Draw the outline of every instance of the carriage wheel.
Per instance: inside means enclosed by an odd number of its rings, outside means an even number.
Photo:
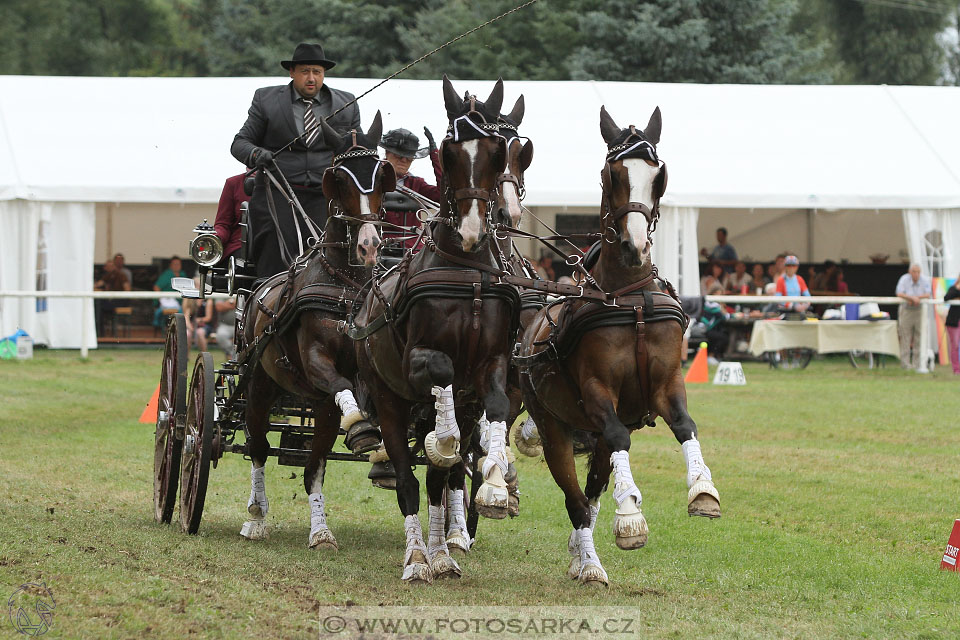
[[[182,451],[181,487],[180,494],[180,522],[182,531],[193,534],[198,531],[202,515],[209,473],[214,429],[214,408],[215,398],[213,357],[208,353],[203,351],[197,358],[190,386]]]
[[[169,321],[166,335],[158,401],[158,410],[155,434],[154,493],[155,520],[160,523],[170,523],[175,505],[180,468],[181,448],[176,432],[178,417],[182,418],[186,410],[186,396],[187,342],[185,318],[182,314],[175,314]]]

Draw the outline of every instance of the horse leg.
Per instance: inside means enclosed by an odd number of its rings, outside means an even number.
[[[614,498],[617,504],[614,520],[615,541],[619,548],[627,550],[640,548],[645,545],[648,537],[648,527],[641,510],[642,495],[634,481],[629,461],[630,436],[629,431],[616,415],[616,398],[606,384],[599,382],[594,382],[585,389],[583,395],[585,412],[595,427],[600,429],[606,450],[610,451],[609,462],[614,474]],[[606,473],[608,479],[610,472],[607,468]],[[602,471],[602,467],[598,467],[598,472]]]
[[[424,394],[428,392],[435,397],[436,418],[435,429],[426,435],[424,446],[429,462],[439,467],[450,467],[459,460],[459,449],[460,431],[456,419],[452,384],[454,376],[454,368],[452,360],[444,353],[423,347],[416,347],[410,350],[406,360],[409,367],[408,381],[413,388]]]
[[[427,551],[434,578],[459,578],[462,573],[460,568],[450,554],[445,533],[446,519],[443,499],[448,479],[449,469],[428,465],[426,475],[429,510],[429,529],[427,547]]]
[[[249,540],[260,540],[268,537],[267,527],[265,518],[268,511],[268,501],[265,488],[265,465],[270,447],[267,437],[270,410],[279,393],[279,388],[269,377],[261,366],[257,365],[252,372],[247,394],[246,422],[250,432],[249,453],[251,457],[251,489],[247,510],[250,517],[241,528],[240,535]]]
[[[712,474],[704,461],[697,435],[697,428],[687,409],[685,391],[679,375],[663,394],[659,394],[655,400],[659,406],[658,412],[668,424],[682,448],[687,469],[688,501],[688,515],[693,516],[716,518],[721,516],[719,494],[712,480]]]
[[[573,526],[573,531],[568,542],[568,550],[572,557],[568,573],[572,579],[576,579],[582,584],[592,586],[608,586],[609,582],[594,545],[592,527],[596,523],[587,498],[579,486],[574,458],[572,438],[570,430],[548,413],[544,412],[535,418],[542,429],[544,456],[554,480],[564,493],[568,515]]]
[[[473,540],[468,532],[464,502],[465,492],[465,462],[460,463],[451,467],[447,480],[446,496],[447,522],[446,543],[451,555],[465,555],[471,547]]]
[[[409,403],[394,393],[373,376],[369,376],[371,395],[375,400],[386,452],[393,463],[397,478],[396,494],[399,507],[403,515],[406,541],[402,580],[411,584],[430,584],[433,578],[421,525],[418,517],[419,505],[419,483],[412,470],[407,439],[407,429],[410,413]]]
[[[315,429],[310,457],[304,471],[304,485],[308,495],[310,510],[310,531],[308,539],[308,549],[329,549],[338,550],[338,544],[326,521],[325,499],[322,491],[327,461],[326,457],[332,449],[338,435],[337,422],[337,407],[328,400],[314,405],[315,420]]]
[[[497,357],[483,372],[476,376],[473,385],[481,399],[484,410],[481,422],[486,421],[486,437],[482,438],[487,443],[487,454],[483,461],[482,469],[483,483],[476,496],[477,511],[486,518],[501,519],[508,515],[509,495],[506,478],[509,474],[509,456],[506,444],[507,431],[506,422],[509,411],[509,402],[506,391],[507,358]]]

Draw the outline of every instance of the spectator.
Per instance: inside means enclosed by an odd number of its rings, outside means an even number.
[[[752,270],[752,284],[756,289],[757,295],[761,295],[765,286],[770,283],[770,279],[765,274],[764,268],[762,263],[754,263]]]
[[[960,305],[951,305],[948,309],[947,317],[945,322],[949,345],[949,353],[952,369],[954,375],[960,375],[960,356],[958,356],[958,349],[960,349]],[[944,301],[960,299],[960,276],[957,279],[944,296]]]
[[[133,278],[131,270],[125,266],[125,256],[121,253],[114,254],[113,261],[115,266],[119,270],[126,276],[131,288],[133,284]]]
[[[799,267],[799,261],[797,257],[793,255],[785,256],[784,263],[785,272],[776,280],[776,295],[781,296],[811,296],[810,292],[804,279],[797,274]],[[810,303],[787,303],[785,307],[801,313],[806,311]]]
[[[214,314],[213,300],[185,299],[183,303],[183,308],[187,330],[188,346],[195,344],[200,351],[208,351],[207,336],[213,332]],[[195,288],[200,289],[200,277],[194,277]]]
[[[776,257],[774,262],[768,268],[768,275],[771,282],[776,283],[779,277],[785,273],[785,264],[786,254],[778,254]]]
[[[215,308],[217,316],[216,338],[218,346],[223,349],[228,360],[233,360],[236,356],[235,330],[236,326],[236,298],[230,298],[223,300],[217,300],[215,304]]]
[[[100,291],[131,291],[130,282],[122,271],[117,268],[114,261],[107,261],[104,266],[100,279],[95,282],[94,289]],[[96,298],[95,303],[95,319],[98,333],[103,336],[106,332],[103,323],[107,317],[113,315],[115,309],[123,303],[117,299]]]
[[[711,261],[708,265],[707,272],[701,279],[700,285],[701,295],[716,295],[723,294],[724,290],[723,285],[724,272],[722,266],[715,261]]]
[[[161,273],[153,287],[154,291],[169,291],[173,292],[172,279],[176,277],[185,277],[182,267],[181,258],[174,256],[170,259],[168,268]],[[155,311],[153,323],[155,327],[162,327],[162,317],[165,309],[175,309],[180,310],[180,304],[176,297],[159,298],[159,305]]]
[[[727,243],[727,228],[721,227],[716,230],[717,245],[712,250],[708,252],[706,248],[701,248],[701,255],[710,261],[719,263],[727,272],[731,272],[738,259],[737,254],[733,246]]]
[[[737,261],[733,273],[727,274],[723,281],[724,290],[729,294],[746,294],[750,292],[753,279],[751,275],[746,273],[746,264],[742,261]]]
[[[245,174],[239,174],[226,179],[220,198],[216,215],[214,226],[216,234],[224,246],[222,264],[226,264],[229,257],[239,249],[241,244],[241,203],[250,201],[250,196],[245,192],[244,185]]]
[[[900,333],[901,367],[919,370],[922,356],[920,352],[922,323],[924,319],[922,300],[932,297],[932,287],[929,279],[922,275],[920,265],[915,263],[910,265],[908,273],[901,276],[896,287],[896,295],[905,300],[905,304],[900,305],[898,322]]]
[[[546,280],[555,281],[556,277],[553,265],[553,260],[552,256],[548,251],[544,251],[541,255],[540,261],[536,264],[536,270],[540,277]]]
[[[829,270],[824,274],[825,276],[823,283],[824,291],[833,294],[849,295],[849,289],[843,278],[843,271],[839,267],[835,266],[833,270]]]

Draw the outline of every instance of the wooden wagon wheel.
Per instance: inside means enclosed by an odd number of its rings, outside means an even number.
[[[198,531],[202,515],[209,474],[214,429],[215,383],[213,357],[208,353],[203,351],[197,358],[190,386],[182,451],[181,485],[180,496],[180,521],[182,531],[193,534]]]
[[[170,523],[175,505],[180,470],[181,448],[176,431],[177,423],[181,423],[186,410],[186,371],[188,362],[186,325],[184,315],[178,313],[170,318],[167,328],[161,374],[155,437],[154,480],[154,496],[155,520],[160,523]]]

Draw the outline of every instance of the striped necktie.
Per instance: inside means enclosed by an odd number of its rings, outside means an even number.
[[[313,101],[301,98],[305,106],[304,119],[304,132],[310,132],[306,134],[305,144],[307,147],[311,146],[318,136],[320,132],[316,117],[312,109]]]

